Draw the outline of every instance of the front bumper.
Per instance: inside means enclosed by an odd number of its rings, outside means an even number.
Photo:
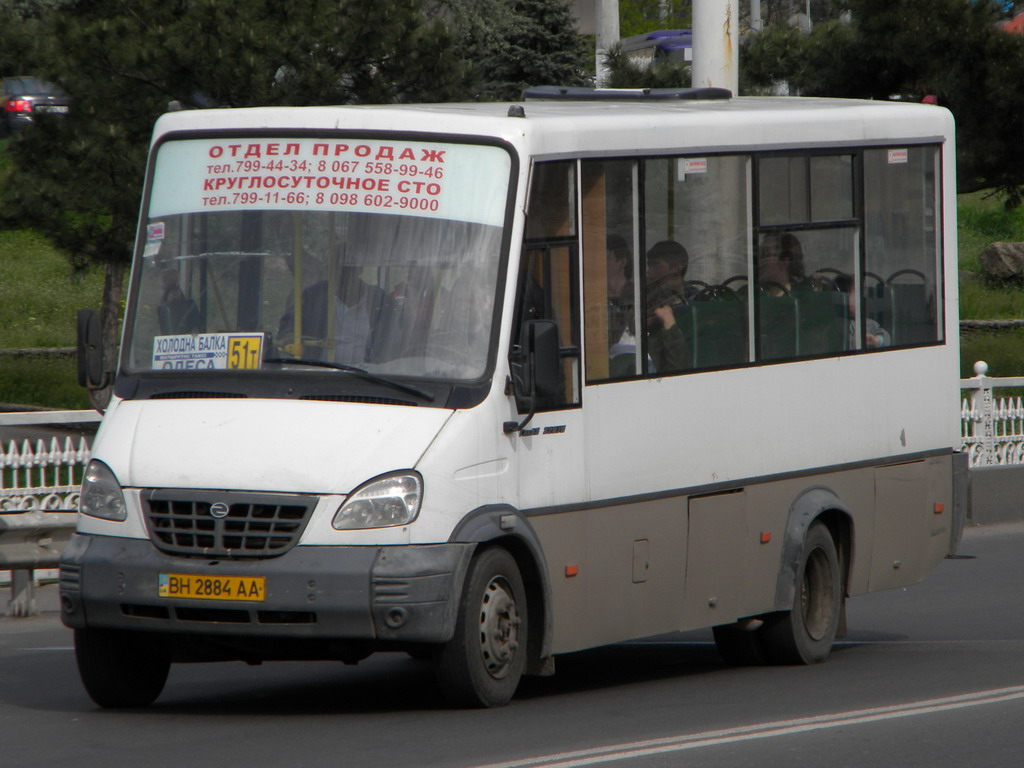
[[[60,590],[63,622],[70,628],[106,628],[242,638],[358,641],[383,647],[397,643],[439,643],[452,638],[462,583],[474,546],[470,544],[383,546],[299,546],[276,558],[228,560],[170,557],[145,540],[75,534],[63,553],[60,565]],[[161,573],[258,577],[266,578],[266,597],[262,602],[169,598],[158,597],[158,578]]]

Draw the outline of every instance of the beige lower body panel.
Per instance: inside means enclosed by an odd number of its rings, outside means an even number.
[[[828,489],[849,516],[851,528],[848,551],[841,558],[849,563],[846,591],[848,596],[915,583],[925,576],[948,551],[952,511],[952,457],[946,456],[762,482],[720,492],[693,496],[682,495],[591,509],[531,516],[531,522],[544,548],[553,605],[553,652],[560,653],[657,634],[730,623],[738,619],[777,610],[776,599],[788,528],[801,495],[812,487]]]

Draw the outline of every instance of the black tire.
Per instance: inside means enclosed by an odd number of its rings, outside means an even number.
[[[445,698],[455,707],[494,707],[506,705],[515,692],[525,666],[528,633],[526,593],[518,567],[513,557],[503,548],[488,548],[476,555],[470,565],[459,604],[455,633],[451,641],[437,648],[434,659],[435,673]]]
[[[146,634],[102,629],[76,629],[74,633],[76,659],[80,676],[88,694],[97,705],[109,708],[144,707],[155,701],[162,691],[169,672],[170,656],[165,645],[157,639]]]
[[[768,662],[777,664],[796,665],[822,662],[829,655],[839,626],[842,604],[842,581],[836,547],[828,528],[822,523],[816,522],[808,529],[804,542],[803,552],[797,573],[792,609],[767,617],[764,626],[757,632]]]
[[[721,625],[713,627],[714,640],[718,651],[724,661],[731,666],[756,666],[766,664],[766,659],[760,636],[760,630],[745,630],[733,625]]]

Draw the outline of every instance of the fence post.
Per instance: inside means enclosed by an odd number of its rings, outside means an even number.
[[[15,617],[25,617],[37,615],[38,611],[34,593],[34,574],[32,569],[11,570],[11,598],[8,603],[8,615]]]
[[[974,365],[975,379],[979,380],[981,386],[973,392],[971,396],[972,411],[980,415],[980,424],[975,423],[972,430],[972,436],[981,438],[981,449],[977,458],[977,464],[988,465],[996,463],[995,458],[994,409],[991,384],[987,378],[988,364],[982,361],[978,361]],[[976,431],[980,427],[981,435]]]

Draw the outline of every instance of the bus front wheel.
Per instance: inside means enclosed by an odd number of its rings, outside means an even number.
[[[525,665],[527,629],[527,606],[524,586],[517,564],[509,552],[500,548],[488,548],[479,553],[470,564],[459,606],[455,632],[452,640],[436,649],[434,661],[436,676],[446,699],[455,706],[484,707],[504,706],[511,699],[517,687]]]
[[[74,633],[76,661],[84,687],[95,703],[107,708],[142,707],[151,704],[162,692],[170,668],[170,655],[164,644],[146,634],[100,629],[76,629]]]
[[[842,581],[835,543],[825,523],[818,522],[811,525],[807,532],[796,579],[793,608],[768,617],[758,632],[762,648],[769,661],[778,664],[811,664],[823,661],[831,650],[838,629],[842,605]]]

